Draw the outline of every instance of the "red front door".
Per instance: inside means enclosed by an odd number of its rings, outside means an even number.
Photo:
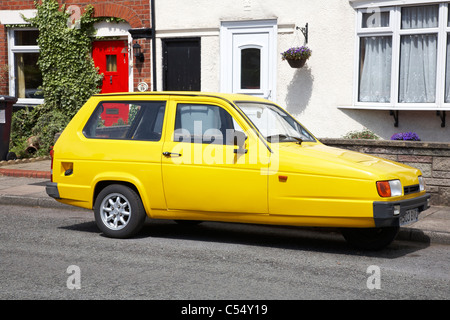
[[[128,63],[129,65],[127,41],[122,40],[120,41],[97,41],[93,43],[93,58],[95,66],[99,68],[99,72],[104,74],[104,75],[101,93],[124,92],[128,92]]]
[[[101,89],[101,93],[128,92],[128,71],[129,65],[127,41],[121,40],[117,41],[99,41],[93,42],[93,54],[92,54],[95,66],[99,68],[99,73],[104,75]],[[120,123],[119,118],[126,124],[128,121],[128,106],[126,105],[120,106],[115,103],[114,108],[110,109],[106,106],[102,116],[106,126],[109,126]]]

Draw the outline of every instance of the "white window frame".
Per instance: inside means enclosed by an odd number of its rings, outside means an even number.
[[[14,31],[18,30],[23,31],[38,30],[35,28],[28,28],[26,27],[22,28],[8,28],[8,53],[9,75],[9,96],[16,96],[16,86],[15,75],[16,75],[14,55],[17,53],[38,53],[40,50],[38,45],[15,45],[15,40]],[[26,98],[18,98],[17,103],[18,104],[36,105],[44,103],[44,99]]]
[[[222,21],[220,29],[220,92],[235,92],[233,84],[233,77],[238,76],[233,73],[233,35],[237,34],[268,33],[269,38],[267,52],[267,59],[268,63],[266,79],[262,79],[261,85],[265,82],[268,90],[253,90],[249,89],[245,90],[239,90],[239,93],[252,94],[262,96],[276,103],[277,92],[276,91],[277,59],[276,61],[277,35],[278,31],[277,20],[269,20],[232,21]],[[241,48],[258,48],[254,44],[250,44]]]
[[[405,5],[399,2],[391,1],[383,1],[384,5],[389,4],[392,6],[380,7],[375,6],[374,3],[365,7],[357,6],[356,25],[355,57],[354,68],[353,104],[355,108],[382,110],[450,110],[450,103],[445,103],[445,87],[447,44],[447,35],[450,31],[448,24],[448,17],[450,6],[450,2],[432,2],[426,1],[418,2],[414,2],[414,5]],[[399,102],[400,41],[401,36],[409,34],[437,34],[438,47],[437,50],[436,94],[435,95],[436,99],[434,103],[403,103]],[[359,102],[359,95],[360,73],[360,50],[361,38],[369,36],[392,36],[392,51],[391,82],[390,87],[391,89],[390,102]],[[410,6],[423,6],[437,4],[439,5],[439,13],[438,15],[439,23],[437,28],[410,29],[401,29],[401,9]],[[389,27],[371,28],[362,28],[362,18],[364,13],[372,13],[376,14],[378,12],[390,12],[390,20]]]

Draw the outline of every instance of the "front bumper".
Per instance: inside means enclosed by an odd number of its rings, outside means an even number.
[[[46,193],[51,197],[56,199],[60,199],[59,191],[58,190],[57,183],[52,182],[48,182],[46,185]]]
[[[426,194],[424,195],[410,199],[397,201],[385,202],[377,201],[373,203],[373,214],[375,223],[375,227],[396,227],[400,226],[400,218],[404,216],[408,210],[417,208],[421,212],[429,208],[429,201],[430,195]],[[396,215],[394,214],[395,206],[400,206],[400,213]]]

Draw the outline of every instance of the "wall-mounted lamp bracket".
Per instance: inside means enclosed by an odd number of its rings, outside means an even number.
[[[305,27],[298,27],[297,25],[296,30],[300,30],[302,33],[304,35],[306,44],[308,43],[308,22],[307,24],[306,22]]]
[[[133,45],[134,57],[140,62],[144,62],[145,58],[144,59],[144,55],[141,50],[141,46],[136,41]]]

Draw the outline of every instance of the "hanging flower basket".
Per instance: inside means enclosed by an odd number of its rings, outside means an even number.
[[[294,68],[302,68],[306,62],[308,60],[306,59],[295,60],[293,59],[286,59],[291,67]]]
[[[300,46],[302,47],[293,47],[280,54],[282,55],[282,60],[287,60],[291,67],[294,68],[299,68],[303,67],[306,61],[308,60],[312,53],[311,49],[305,46]]]

